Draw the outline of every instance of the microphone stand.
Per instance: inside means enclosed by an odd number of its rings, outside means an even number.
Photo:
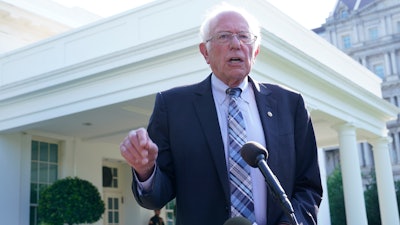
[[[258,160],[258,164],[259,168],[264,168],[265,170],[262,169],[260,170],[263,174],[268,187],[270,188],[274,196],[278,199],[279,196],[279,201],[280,205],[290,220],[291,224],[294,225],[299,225],[296,218],[292,205],[283,189],[279,184],[279,182],[270,169],[266,164],[266,160]],[[275,183],[270,181],[275,180]],[[260,157],[264,158],[263,156]],[[269,179],[266,178],[268,177]]]

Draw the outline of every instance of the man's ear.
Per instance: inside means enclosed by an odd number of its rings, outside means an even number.
[[[209,63],[209,58],[208,51],[206,45],[207,44],[203,42],[199,44],[199,49],[201,53],[205,59],[208,65]]]
[[[259,44],[256,50],[255,50],[253,59],[252,60],[253,65],[254,64],[256,60],[256,58],[260,51],[260,46]]]
[[[260,50],[260,46],[259,44],[255,52],[255,57],[259,54]]]

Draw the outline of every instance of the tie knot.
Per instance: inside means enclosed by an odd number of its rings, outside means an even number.
[[[239,97],[242,91],[240,88],[230,88],[226,89],[226,94],[227,94],[232,97]]]

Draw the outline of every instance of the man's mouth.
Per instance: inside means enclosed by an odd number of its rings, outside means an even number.
[[[242,62],[242,59],[238,57],[234,57],[230,58],[229,62]]]

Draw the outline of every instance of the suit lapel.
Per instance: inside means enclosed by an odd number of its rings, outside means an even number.
[[[210,76],[198,85],[198,89],[196,92],[197,97],[194,103],[195,108],[204,133],[206,137],[208,144],[210,153],[219,178],[225,194],[226,200],[230,203],[230,193],[229,189],[228,178],[225,155],[223,142],[222,139],[216,110],[214,100],[211,89],[211,76]]]
[[[261,120],[265,138],[266,144],[266,148],[270,147],[270,142],[274,140],[274,133],[276,134],[279,129],[278,119],[279,115],[277,109],[277,100],[273,98],[271,94],[271,90],[269,90],[265,84],[260,84],[250,78],[248,79],[252,85],[254,91],[255,97],[256,102],[260,116],[260,120]]]

